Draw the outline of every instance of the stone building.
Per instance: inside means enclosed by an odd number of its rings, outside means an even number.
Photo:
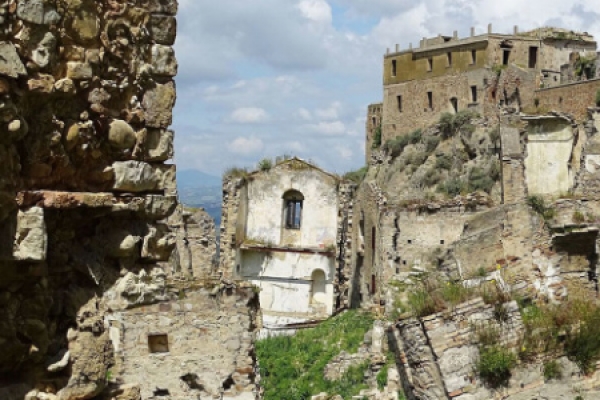
[[[347,213],[342,211],[353,192],[343,190],[346,186],[338,177],[300,159],[294,158],[278,163],[268,170],[254,172],[243,178],[235,180],[235,184],[226,179],[225,183],[221,248],[221,269],[237,280],[249,281],[259,288],[263,323],[266,328],[275,328],[290,324],[323,319],[331,315],[340,305],[345,278],[343,250],[343,237],[348,230]]]
[[[580,79],[582,74],[594,75],[581,67],[577,69],[579,76],[561,74],[561,67],[574,63],[573,59],[596,59],[596,41],[586,33],[576,33],[562,29],[543,28],[521,33],[516,26],[512,34],[493,33],[490,25],[486,34],[476,35],[472,28],[470,37],[458,38],[456,31],[453,36],[438,36],[434,38],[423,38],[418,47],[401,50],[397,44],[395,51],[385,53],[383,61],[383,79],[382,142],[402,134],[434,124],[444,112],[454,113],[468,109],[488,117],[497,116],[497,106],[525,107],[534,103],[534,90],[552,87]],[[373,134],[368,129],[367,138],[367,149],[371,147]],[[372,106],[369,106],[369,118],[373,118]]]

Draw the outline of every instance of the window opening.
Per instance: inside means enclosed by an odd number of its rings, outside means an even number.
[[[450,99],[450,100],[454,113],[457,113],[458,111],[458,101],[456,97],[454,97]]]
[[[447,63],[448,67],[452,66],[452,54],[453,53],[449,52],[447,54]]]
[[[151,335],[148,335],[148,346],[150,353],[168,353],[169,349],[168,336],[165,334],[155,334]]]
[[[534,46],[530,46],[532,47],[529,47],[529,68],[535,68],[537,67],[538,47]]]
[[[477,101],[477,87],[475,86],[471,86],[471,99],[473,103],[476,103]]]
[[[432,59],[431,57],[427,59],[427,70],[428,72],[432,71],[433,67],[433,57]]]
[[[397,62],[396,60],[392,60],[392,77],[395,77],[397,74]]]
[[[428,107],[429,109],[433,109],[433,93],[431,92],[427,92],[428,103]]]
[[[477,58],[477,54],[476,50],[471,50],[471,64],[476,64]]]
[[[374,295],[376,291],[376,276],[373,274],[371,277],[371,295]]]
[[[375,126],[376,126],[376,117],[372,117],[372,125]]]
[[[285,211],[284,209],[285,227],[288,229],[300,229],[301,225],[302,213],[304,196],[300,192],[293,190],[284,193],[284,201]]]
[[[503,52],[503,65],[508,65],[509,61],[510,54],[510,50],[508,49],[504,49]]]
[[[399,95],[397,97],[397,103],[398,111],[401,112],[402,112],[402,97],[403,96]]]

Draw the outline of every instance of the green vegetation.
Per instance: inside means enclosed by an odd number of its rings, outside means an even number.
[[[245,168],[233,167],[229,167],[231,168],[226,169],[223,175],[224,178],[240,178],[244,179],[247,178],[249,173],[247,169]]]
[[[382,138],[382,128],[379,124],[375,130],[373,138],[372,149],[376,149],[380,147],[381,146]]]
[[[258,169],[261,171],[269,171],[273,166],[273,161],[269,158],[264,158],[258,162]]]
[[[480,346],[480,357],[476,364],[476,370],[480,377],[490,386],[495,388],[501,386],[506,385],[511,376],[511,370],[516,366],[517,360],[516,356],[508,349],[499,345],[492,345],[490,346]]]
[[[339,381],[327,381],[323,375],[323,371],[328,362],[343,350],[352,353],[357,351],[364,338],[365,333],[372,327],[373,317],[369,314],[358,311],[348,311],[321,324],[313,329],[299,331],[294,337],[280,336],[261,340],[256,343],[256,351],[260,366],[261,382],[265,391],[264,400],[305,400],[318,393],[323,392],[340,394],[345,400],[349,398],[368,386],[364,383],[364,373],[368,367],[367,363],[349,369]]]
[[[575,71],[576,76],[580,77],[585,76],[586,79],[591,79],[595,77],[595,73],[596,67],[595,69],[596,55],[592,55],[588,57],[581,56],[577,59],[574,65]]]
[[[377,373],[376,378],[377,384],[380,391],[383,390],[387,383],[388,376],[389,364],[386,363],[382,369]]]
[[[573,212],[573,214],[572,218],[575,223],[580,223],[578,224],[585,222],[585,217],[583,213],[581,211],[577,210]]]
[[[545,362],[543,367],[543,371],[544,377],[546,381],[556,379],[560,379],[562,376],[562,368],[560,364],[555,360],[550,360],[552,361]]]
[[[343,177],[344,179],[352,181],[358,184],[360,184],[364,179],[366,175],[368,170],[368,166],[365,166],[355,171],[351,171],[344,174]]]
[[[406,135],[402,135],[392,139],[387,140],[383,146],[383,150],[390,154],[392,158],[398,157],[404,150],[404,148],[410,144],[415,144],[421,142],[422,138],[422,133],[421,129],[418,129]]]
[[[597,360],[600,360],[600,340],[597,339],[600,337],[600,309],[596,307],[585,315],[579,320],[580,323],[578,329],[574,327],[567,331],[567,335],[565,343],[565,349],[569,358],[576,363],[581,370],[586,374],[594,372]]]
[[[452,162],[453,164],[452,157],[449,155],[445,154],[441,154],[441,155],[436,156],[436,162],[435,167],[438,169],[443,169],[450,170],[452,167]]]
[[[547,206],[545,201],[543,197],[537,195],[533,195],[527,197],[526,201],[528,205],[546,221],[551,220],[555,215],[555,210],[552,206]]]
[[[448,113],[443,113],[440,117],[438,124],[444,138],[448,138],[460,133],[472,133],[475,129],[475,128],[471,121],[478,116],[475,112],[468,110],[463,110],[454,114]]]
[[[494,64],[491,69],[492,69],[492,73],[493,72],[498,76],[500,76],[503,70],[507,68],[509,66],[502,64]]]

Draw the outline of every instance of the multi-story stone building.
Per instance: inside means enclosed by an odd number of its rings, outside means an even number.
[[[467,108],[487,117],[495,117],[499,106],[523,107],[537,103],[542,95],[535,95],[537,90],[592,77],[595,71],[591,71],[592,60],[596,58],[596,43],[591,35],[560,29],[546,28],[520,33],[516,26],[512,34],[493,33],[490,25],[486,34],[476,35],[472,28],[470,37],[459,39],[455,31],[453,36],[439,36],[432,38],[423,38],[418,47],[400,50],[398,44],[395,51],[385,53],[383,61],[383,100],[381,118],[382,143],[391,138],[435,123],[443,112],[455,113]],[[367,131],[367,149],[373,145],[373,109],[378,105],[371,105],[368,110]],[[568,74],[568,65],[575,65],[575,73]]]

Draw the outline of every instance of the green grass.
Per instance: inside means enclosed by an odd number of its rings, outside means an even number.
[[[265,400],[307,400],[313,395],[323,392],[340,395],[345,399],[349,399],[367,386],[364,382],[364,373],[368,367],[366,363],[350,368],[339,381],[326,381],[323,372],[327,363],[343,350],[349,353],[355,353],[363,341],[365,333],[372,327],[373,318],[370,314],[358,311],[349,311],[320,324],[317,328],[299,331],[294,337],[282,336],[269,338],[256,342],[256,348]]]

